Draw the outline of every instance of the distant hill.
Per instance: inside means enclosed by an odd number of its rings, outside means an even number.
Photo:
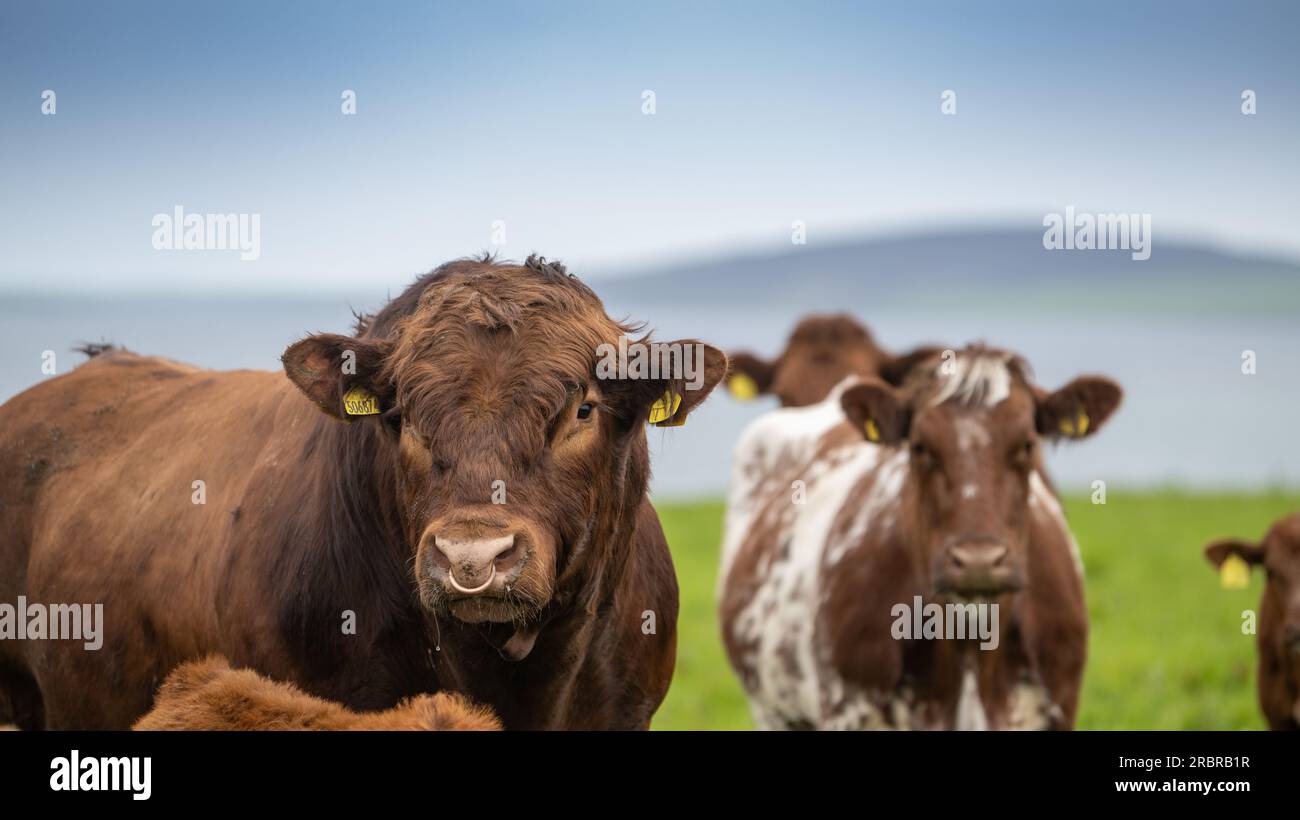
[[[1129,251],[1046,250],[1042,245],[1042,231],[958,231],[839,242],[816,242],[777,253],[714,259],[598,281],[597,289],[608,304],[645,306],[680,301],[685,294],[697,306],[780,306],[790,310],[831,309],[847,304],[891,306],[924,304],[939,307],[1034,307],[1201,311],[1294,311],[1300,307],[1300,264],[1286,260],[1238,255],[1206,247],[1162,241],[1157,231],[1150,259],[1134,261]]]

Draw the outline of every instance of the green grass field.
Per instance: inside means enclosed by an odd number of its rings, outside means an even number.
[[[1248,590],[1223,590],[1213,569],[1202,557],[1201,548],[1211,538],[1228,535],[1258,538],[1279,515],[1300,509],[1300,494],[1279,492],[1247,495],[1173,492],[1132,492],[1110,491],[1105,505],[1092,505],[1087,496],[1067,496],[1064,504],[1083,556],[1091,627],[1088,660],[1077,729],[1265,729],[1255,698],[1255,637],[1241,634],[1241,611],[1257,607],[1263,583],[1257,571]],[[657,504],[674,557],[681,589],[677,670],[672,686],[652,725],[657,729],[750,729],[746,700],[728,664],[720,640],[714,601],[723,509],[720,501]]]

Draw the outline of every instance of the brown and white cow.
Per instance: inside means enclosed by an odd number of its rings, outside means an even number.
[[[782,353],[770,361],[747,351],[729,354],[732,366],[728,378],[728,386],[733,395],[742,400],[748,400],[762,394],[774,394],[784,407],[802,407],[821,401],[831,389],[847,376],[879,377],[892,384],[898,384],[913,365],[939,352],[935,347],[924,347],[907,354],[895,356],[880,348],[864,326],[848,314],[807,315],[795,326]]]
[[[558,265],[531,257],[523,266],[476,259],[450,263],[421,278],[361,326],[355,336],[320,333],[290,346],[283,356],[286,373],[205,370],[157,358],[112,351],[16,396],[0,412],[0,602],[103,603],[103,647],[95,652],[72,640],[0,640],[0,722],[54,728],[127,728],[149,709],[154,690],[177,664],[212,653],[355,710],[384,710],[413,695],[449,689],[490,707],[508,728],[645,728],[665,694],[674,668],[678,591],[668,547],[646,494],[649,466],[645,423],[680,424],[726,373],[725,355],[690,341],[703,367],[639,379],[597,372],[602,346],[617,344],[629,330],[608,317],[597,295]]]
[[[1300,513],[1294,513],[1276,521],[1260,542],[1253,542],[1240,539],[1222,539],[1208,544],[1204,551],[1208,560],[1223,572],[1225,563],[1235,558],[1243,562],[1246,568],[1258,566],[1266,571],[1266,582],[1259,606],[1257,683],[1260,706],[1272,730],[1300,730]]]
[[[1030,384],[1022,361],[1007,352],[973,347],[918,364],[901,387],[850,377],[818,405],[773,411],[750,424],[737,446],[727,513],[719,598],[723,636],[728,655],[750,698],[755,723],[762,728],[1070,728],[1074,720],[1086,649],[1087,625],[1080,558],[1040,459],[1042,441],[1094,435],[1119,404],[1120,388],[1102,377],[1082,377],[1050,395]],[[997,604],[997,640],[937,639],[897,630],[899,617],[920,599],[923,610],[974,615],[972,604]]]
[[[133,725],[134,730],[270,731],[403,730],[430,731],[500,731],[501,725],[489,709],[475,705],[461,695],[449,692],[420,695],[405,700],[389,710],[356,713],[336,703],[309,695],[290,684],[273,681],[248,669],[232,669],[225,658],[214,656],[183,664],[169,674],[155,697],[153,709]]]

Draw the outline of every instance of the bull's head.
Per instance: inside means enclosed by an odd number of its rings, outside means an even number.
[[[874,379],[849,387],[841,396],[842,407],[852,423],[870,442],[908,448],[901,507],[917,537],[909,539],[919,571],[933,583],[934,591],[962,597],[990,597],[1015,590],[1024,583],[1029,534],[1031,493],[1050,493],[1043,481],[1039,449],[1043,439],[1079,439],[1095,434],[1118,406],[1122,391],[1113,381],[1097,376],[1080,377],[1050,395],[1028,383],[1021,360],[1004,352],[975,347],[933,358],[917,368],[900,389]]]
[[[378,315],[358,337],[318,334],[290,346],[283,359],[289,377],[325,413],[352,424],[374,426],[375,464],[387,465],[386,496],[402,520],[422,604],[433,613],[447,612],[465,622],[513,622],[523,636],[562,589],[586,584],[601,566],[620,560],[608,551],[631,546],[605,543],[618,531],[626,537],[643,496],[646,479],[645,424],[680,425],[725,374],[728,361],[720,351],[697,342],[683,342],[696,372],[610,372],[601,356],[632,330],[609,319],[596,295],[560,267],[532,257],[522,266],[479,261],[454,262],[429,275]],[[525,639],[516,654],[525,654],[532,643]]]

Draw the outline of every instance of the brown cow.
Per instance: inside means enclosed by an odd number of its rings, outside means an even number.
[[[1204,551],[1208,560],[1222,571],[1230,555],[1241,559],[1247,567],[1259,566],[1264,568],[1267,578],[1260,604],[1257,640],[1258,663],[1257,683],[1260,706],[1272,730],[1300,730],[1300,512],[1276,520],[1261,542],[1253,542],[1237,539],[1222,539],[1207,545]]]
[[[1050,394],[1031,385],[1017,356],[974,346],[918,365],[900,389],[876,379],[848,379],[818,405],[773,411],[752,422],[739,443],[727,513],[719,610],[726,650],[749,695],[755,723],[762,728],[1070,728],[1073,724],[1086,653],[1087,620],[1078,552],[1044,472],[1038,448],[1043,440],[1094,435],[1120,403],[1120,388],[1102,377],[1083,377]]]
[[[133,725],[135,730],[457,730],[499,730],[502,726],[489,709],[474,705],[461,695],[447,692],[411,697],[388,711],[356,713],[341,705],[308,695],[293,685],[271,680],[248,669],[232,669],[223,657],[213,656],[181,665],[168,676],[156,695],[153,709]]]
[[[155,688],[175,665],[213,653],[358,711],[385,709],[421,692],[456,691],[492,708],[507,728],[645,728],[665,694],[674,667],[678,594],[670,553],[646,491],[649,468],[645,424],[679,425],[725,374],[727,358],[713,347],[685,341],[700,363],[692,372],[598,373],[601,347],[622,341],[630,329],[611,320],[593,292],[557,264],[533,257],[521,266],[473,259],[450,263],[421,278],[350,335],[312,335],[285,351],[285,374],[251,371],[216,372],[124,352],[106,352],[69,374],[44,382],[0,406],[0,599],[103,604],[106,629],[98,652],[70,640],[0,641],[0,721],[54,728],[127,728],[148,711]]]
[[[806,316],[798,323],[788,339],[785,350],[775,359],[767,360],[748,352],[735,352],[729,356],[732,366],[727,385],[737,398],[747,400],[761,394],[775,394],[783,407],[802,407],[821,401],[833,387],[847,376],[879,377],[892,384],[898,384],[914,364],[931,357],[940,350],[934,347],[923,347],[902,356],[892,355],[878,346],[867,329],[848,314]]]

